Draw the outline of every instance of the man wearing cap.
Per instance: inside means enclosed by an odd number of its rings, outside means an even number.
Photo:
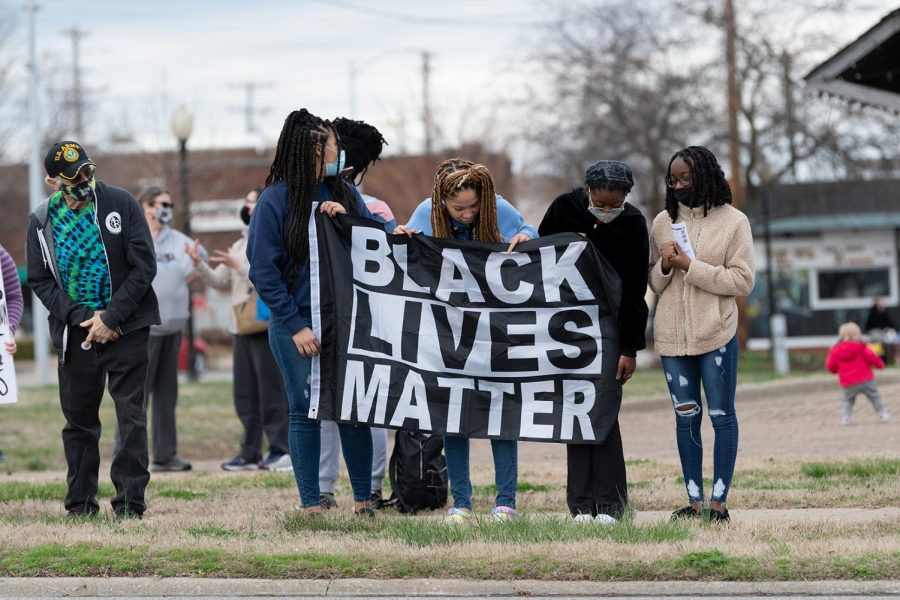
[[[557,233],[572,232],[585,236],[611,265],[622,280],[622,294],[618,311],[619,357],[616,379],[623,385],[630,379],[635,369],[636,352],[644,348],[648,309],[644,298],[648,285],[649,241],[646,220],[638,209],[624,200],[634,185],[632,172],[629,166],[619,161],[601,160],[590,166],[586,173],[584,185],[557,197],[548,209],[538,230],[541,237]],[[567,503],[575,521],[610,524],[620,517],[627,503],[626,469],[619,425],[617,420],[602,445],[569,445],[567,449],[568,465]]]
[[[159,323],[157,300],[151,285],[156,272],[156,261],[150,231],[135,198],[125,190],[95,180],[96,167],[80,144],[65,140],[54,145],[45,156],[46,182],[55,192],[30,214],[26,244],[28,283],[48,310],[51,338],[57,351],[60,401],[66,421],[62,435],[68,469],[65,507],[71,517],[90,516],[100,511],[97,499],[100,433],[99,408],[106,384],[115,405],[118,427],[122,435],[122,446],[114,455],[109,473],[116,492],[110,503],[117,517],[140,517],[146,508],[144,493],[149,477],[144,387],[147,370],[147,345],[150,325]]]

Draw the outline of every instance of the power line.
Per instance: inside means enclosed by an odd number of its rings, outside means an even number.
[[[239,110],[243,112],[245,116],[246,133],[251,134],[258,132],[255,120],[255,115],[263,115],[269,112],[269,107],[257,107],[255,103],[255,90],[274,86],[272,82],[263,82],[245,81],[243,82],[230,84],[229,87],[234,88],[240,88],[245,90],[245,104],[241,107],[229,107],[233,110]]]

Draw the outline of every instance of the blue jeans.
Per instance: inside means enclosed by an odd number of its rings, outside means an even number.
[[[320,448],[320,424],[318,420],[309,418],[311,359],[301,356],[292,338],[294,332],[283,326],[270,321],[269,336],[271,348],[282,375],[288,399],[290,417],[289,422],[289,448],[302,506],[306,508],[320,505],[319,472]],[[344,456],[355,501],[366,501],[370,499],[371,491],[372,440],[369,427],[338,424]]]
[[[713,489],[711,500],[725,503],[729,491],[737,455],[738,439],[738,424],[735,412],[735,398],[738,356],[738,345],[736,335],[723,347],[701,355],[691,356],[661,357],[663,367],[676,415],[676,438],[688,497],[691,502],[702,502],[704,497],[702,472],[703,452],[701,433],[702,405],[700,399],[700,383],[702,382],[715,435],[713,454]]]
[[[468,437],[444,436],[444,444],[448,475],[454,508],[472,509],[472,488],[469,471],[470,464],[469,457],[470,442]],[[496,506],[516,507],[517,464],[517,442],[506,440],[491,440],[491,445],[495,471],[495,482],[497,490]]]

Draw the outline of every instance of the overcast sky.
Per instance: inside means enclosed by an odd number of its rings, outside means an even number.
[[[539,24],[555,14],[562,0],[396,0],[377,2],[362,0],[159,0],[154,2],[42,0],[37,15],[38,60],[43,75],[62,88],[72,85],[72,39],[62,32],[75,26],[84,32],[81,44],[82,81],[94,108],[86,114],[86,144],[107,140],[112,132],[133,135],[141,147],[172,147],[169,120],[176,104],[185,103],[196,118],[192,147],[274,142],[288,111],[304,106],[323,117],[352,116],[370,121],[382,130],[391,143],[390,151],[422,149],[422,51],[432,52],[431,98],[434,115],[444,143],[458,143],[461,129],[479,117],[479,98],[502,98],[518,83],[515,66],[539,37]],[[870,27],[892,8],[892,1],[869,1],[870,12],[856,13],[834,27],[845,44]],[[24,64],[27,53],[27,22],[21,0],[0,2],[0,7],[19,16],[13,43],[5,48]],[[244,113],[245,91],[240,86],[249,82],[258,85],[255,95],[257,134],[247,135]],[[357,66],[355,82],[356,114],[352,114],[350,64]],[[23,87],[27,81],[21,68],[16,73],[16,82]],[[822,50],[829,55],[838,47]],[[651,3],[663,0],[633,0]]]

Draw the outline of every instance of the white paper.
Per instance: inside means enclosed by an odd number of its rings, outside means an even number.
[[[0,404],[9,404],[17,402],[17,382],[13,356],[7,352],[5,345],[11,339],[5,290],[1,275],[0,278]]]
[[[691,243],[686,226],[684,222],[670,224],[673,238],[678,245],[682,253],[686,254],[692,261],[696,259]]]

